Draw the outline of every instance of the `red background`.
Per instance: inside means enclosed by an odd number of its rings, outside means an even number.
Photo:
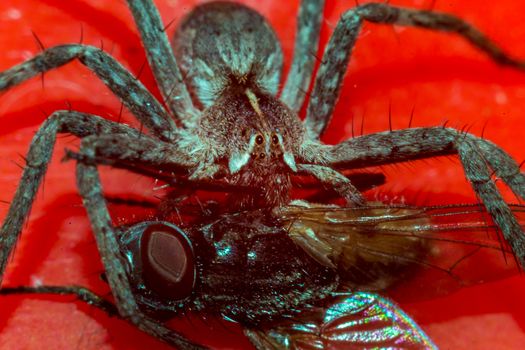
[[[448,125],[456,127],[471,126],[471,132],[479,135],[486,122],[485,136],[500,145],[519,161],[525,159],[523,117],[525,98],[525,74],[498,67],[457,37],[418,30],[386,26],[366,25],[355,50],[334,120],[326,135],[326,142],[336,142],[350,136],[349,122],[353,117],[357,131],[365,114],[364,133],[387,130],[389,103],[392,110],[393,129],[407,127],[411,109],[415,108],[413,126],[434,126],[449,120]],[[105,293],[97,276],[102,271],[86,218],[74,185],[74,168],[72,163],[60,163],[64,148],[77,145],[72,137],[61,137],[45,183],[45,190],[40,193],[4,280],[5,285],[33,284],[85,284]],[[144,55],[129,12],[122,1],[92,0],[5,0],[0,3],[0,70],[4,70],[31,57],[39,51],[31,32],[35,31],[46,47],[62,43],[79,42],[82,29],[84,43],[103,47],[136,74],[144,61]],[[10,201],[22,172],[16,164],[20,164],[35,130],[53,110],[67,109],[69,102],[74,109],[94,113],[114,120],[118,118],[120,103],[90,72],[76,62],[45,75],[44,90],[38,77],[0,96],[0,199]],[[464,289],[447,297],[403,306],[442,348],[511,349],[525,345],[525,279],[515,277]],[[5,297],[0,299],[0,349],[118,349],[169,348],[123,322],[108,318],[87,306],[62,298]],[[394,193],[419,204],[472,202],[474,197],[456,160],[443,159],[385,168],[389,183],[379,191]],[[473,0],[453,1],[436,0],[434,8],[453,13],[475,24],[506,49],[519,57],[525,57],[523,12],[525,3],[509,0],[481,3]],[[242,2],[257,9],[268,18],[277,31],[289,63],[293,44],[297,1],[246,1]],[[209,325],[214,331],[208,336],[208,329],[200,320],[180,322],[197,339],[222,348],[243,348],[247,345],[231,326],[226,329],[214,322]],[[104,185],[109,193],[132,193],[152,195],[151,182],[140,177],[105,172]],[[157,0],[165,23],[179,18],[199,1]],[[343,10],[353,6],[352,1],[327,1],[322,36],[324,43]],[[390,1],[396,5],[424,8],[432,7],[432,1],[424,0]],[[145,70],[140,79],[153,91],[154,85],[150,72]],[[0,217],[4,217],[8,205],[0,204]],[[133,118],[125,111],[123,119],[133,125]],[[510,202],[516,200],[505,191]]]

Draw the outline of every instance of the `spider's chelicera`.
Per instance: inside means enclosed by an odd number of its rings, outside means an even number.
[[[323,0],[303,0],[300,5],[293,61],[284,85],[280,90],[283,55],[274,31],[259,13],[233,2],[213,2],[196,7],[181,23],[170,46],[157,10],[150,0],[128,0],[164,102],[160,104],[139,81],[102,49],[76,44],[51,47],[28,61],[0,73],[0,90],[5,90],[28,79],[77,59],[97,75],[150,132],[145,135],[139,130],[89,114],[72,111],[57,111],[47,119],[33,138],[20,184],[0,233],[0,277],[21,230],[47,166],[58,133],[70,133],[82,139],[80,151],[67,154],[77,161],[77,183],[90,219],[119,315],[143,330],[174,345],[186,348],[199,348],[157,320],[182,308],[211,312],[242,323],[258,348],[291,346],[287,336],[299,331],[292,326],[268,327],[286,316],[303,317],[302,324],[321,318],[326,325],[339,317],[384,317],[391,328],[375,338],[362,331],[359,341],[378,346],[434,346],[419,329],[390,302],[372,294],[347,292],[346,298],[327,304],[344,279],[352,279],[340,269],[348,264],[336,243],[352,245],[347,241],[325,239],[332,233],[320,232],[334,223],[329,216],[342,208],[304,203],[290,207],[290,191],[305,178],[316,179],[320,191],[335,193],[346,202],[344,217],[346,226],[353,210],[370,208],[360,191],[378,181],[373,175],[363,184],[341,171],[452,154],[457,154],[476,193],[512,249],[521,266],[525,266],[525,236],[516,218],[495,187],[492,174],[502,179],[518,197],[525,198],[525,178],[509,155],[487,140],[447,127],[411,128],[359,136],[334,145],[323,144],[319,139],[329,122],[346,70],[351,52],[363,21],[419,27],[457,33],[499,63],[523,69],[525,65],[509,57],[472,26],[451,15],[407,9],[376,3],[357,6],[342,15],[323,54],[309,100],[305,101],[316,60],[323,6]],[[164,179],[172,185],[183,183],[188,188],[218,188],[229,195],[214,213],[183,231],[168,221],[147,221],[129,227],[113,228],[96,167],[101,163]],[[51,289],[47,292],[73,293],[107,309],[107,302],[83,289]],[[387,207],[368,214],[388,222],[392,217]],[[174,194],[164,202],[163,211],[168,214],[177,198]],[[422,246],[407,240],[412,260]],[[289,208],[299,208],[294,220],[284,219]],[[396,218],[423,215],[415,209]],[[306,101],[306,118],[301,120],[298,112]],[[375,284],[386,284],[384,277],[376,277]],[[253,331],[254,327],[266,327],[267,331]],[[385,324],[370,328],[384,330]],[[319,312],[319,300],[325,303]],[[326,334],[315,333],[320,340]]]

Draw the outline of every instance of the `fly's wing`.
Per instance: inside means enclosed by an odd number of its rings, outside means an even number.
[[[423,332],[397,305],[382,297],[371,293],[360,292],[356,293],[345,293],[332,298],[324,307],[316,307],[303,312],[291,319],[267,329],[245,330],[245,333],[257,349],[280,349],[284,350],[313,349],[431,349],[438,349]]]
[[[421,207],[375,205],[357,208],[343,208],[335,206],[299,202],[279,209],[275,214],[287,228],[291,238],[313,258],[323,265],[335,268],[351,290],[381,291],[388,290],[398,301],[417,300],[445,294],[464,286],[516,274],[519,270],[511,250],[504,241],[486,213],[477,205]],[[525,210],[524,206],[512,205],[513,211],[521,222],[525,222]]]

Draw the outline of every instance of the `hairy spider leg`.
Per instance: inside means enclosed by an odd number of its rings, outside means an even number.
[[[510,188],[515,195],[522,198],[525,198],[525,176],[521,172],[520,165],[516,162],[504,151],[493,143],[483,139],[479,139],[478,147],[483,151],[483,156],[490,166],[496,173],[498,177],[502,179]]]
[[[143,134],[138,136],[133,135],[113,134],[105,134],[101,135],[93,135],[82,139],[80,152],[77,155],[70,151],[68,152],[71,158],[75,158],[81,162],[93,164],[102,164],[125,168],[132,171],[136,168],[145,167],[145,168],[164,169],[171,168],[186,169],[195,167],[197,164],[195,160],[181,152],[177,145],[163,142]],[[81,150],[87,147],[94,152],[87,153]],[[139,168],[138,172],[141,173]]]
[[[176,117],[183,125],[190,126],[194,125],[197,119],[200,115],[200,111],[195,108],[172,50],[165,32],[165,28],[160,17],[160,14],[151,0],[128,0],[127,2],[134,18],[138,29],[140,33],[148,61],[151,67],[157,83],[166,104]]]
[[[478,30],[463,20],[449,14],[420,10],[415,10],[395,7],[381,3],[371,3],[361,5],[345,12],[336,27],[325,50],[320,66],[315,79],[315,83],[308,106],[306,117],[304,122],[307,130],[307,136],[313,139],[318,139],[324,132],[329,122],[340,91],[351,53],[359,33],[363,20],[375,23],[391,24],[407,26],[412,26],[447,32],[453,32],[463,37],[475,47],[485,53],[493,60],[500,64],[520,69],[525,71],[525,62],[516,60],[511,57]]]
[[[172,145],[142,134],[137,130],[93,115],[71,111],[57,111],[43,123],[34,137],[27,155],[27,162],[19,185],[0,233],[0,281],[6,266],[9,255],[18,237],[51,157],[57,133],[70,133],[83,138],[80,153],[85,156],[77,165],[78,185],[95,232],[111,289],[114,294],[120,316],[146,332],[171,344],[190,349],[202,349],[160,323],[144,316],[140,311],[134,300],[124,268],[118,254],[119,247],[110,245],[116,243],[105,200],[102,194],[95,162],[97,160],[110,164],[116,161],[129,162],[135,161],[145,165],[164,165],[184,167],[196,165],[182,155],[176,154],[177,148]]]
[[[300,4],[297,20],[293,58],[283,89],[280,96],[280,100],[298,114],[303,104],[310,86],[312,76],[316,61],[316,57],[318,49],[321,25],[323,17],[324,0],[303,0]]]
[[[121,317],[129,321],[145,332],[174,346],[184,349],[206,349],[191,342],[176,332],[168,328],[160,322],[148,317],[141,311],[134,297],[124,265],[123,259],[109,212],[104,198],[97,168],[95,164],[77,162],[77,185],[87,211],[96,240],[98,249],[101,255],[109,284],[118,310]],[[80,152],[94,158],[96,153],[95,149],[91,147],[89,143],[83,142]]]
[[[77,59],[99,77],[104,83],[145,126],[156,136],[165,141],[173,140],[177,130],[177,126],[161,105],[141,83],[115,59],[103,51],[95,47],[75,44],[63,45],[50,48],[29,60],[0,73],[0,91],[5,90],[37,75],[66,64],[73,60]]]
[[[135,130],[124,125],[109,121],[97,116],[73,111],[57,111],[50,116],[41,126],[33,138],[26,157],[26,162],[21,179],[0,232],[0,282],[1,282],[9,256],[21,231],[24,222],[29,212],[40,184],[45,173],[53,151],[57,133],[70,133],[79,137],[108,133],[139,136],[139,131]]]
[[[349,139],[326,149],[332,159],[331,164],[334,168],[347,169],[374,166],[414,160],[445,155],[457,154],[464,168],[465,174],[476,194],[481,200],[497,226],[501,229],[504,237],[512,248],[522,267],[525,268],[525,235],[519,223],[509,207],[500,194],[492,178],[493,174],[500,177],[518,196],[525,199],[525,175],[520,172],[519,165],[501,149],[488,141],[467,133],[463,133],[451,128],[434,127],[399,130],[377,133]]]

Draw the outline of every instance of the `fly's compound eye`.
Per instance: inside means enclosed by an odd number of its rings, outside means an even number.
[[[191,295],[196,279],[196,269],[193,251],[191,243],[185,234],[181,231],[167,225],[161,223],[150,225],[144,232],[141,239],[141,251],[143,275],[143,280],[147,287],[161,296],[173,300],[181,300],[185,299]]]

